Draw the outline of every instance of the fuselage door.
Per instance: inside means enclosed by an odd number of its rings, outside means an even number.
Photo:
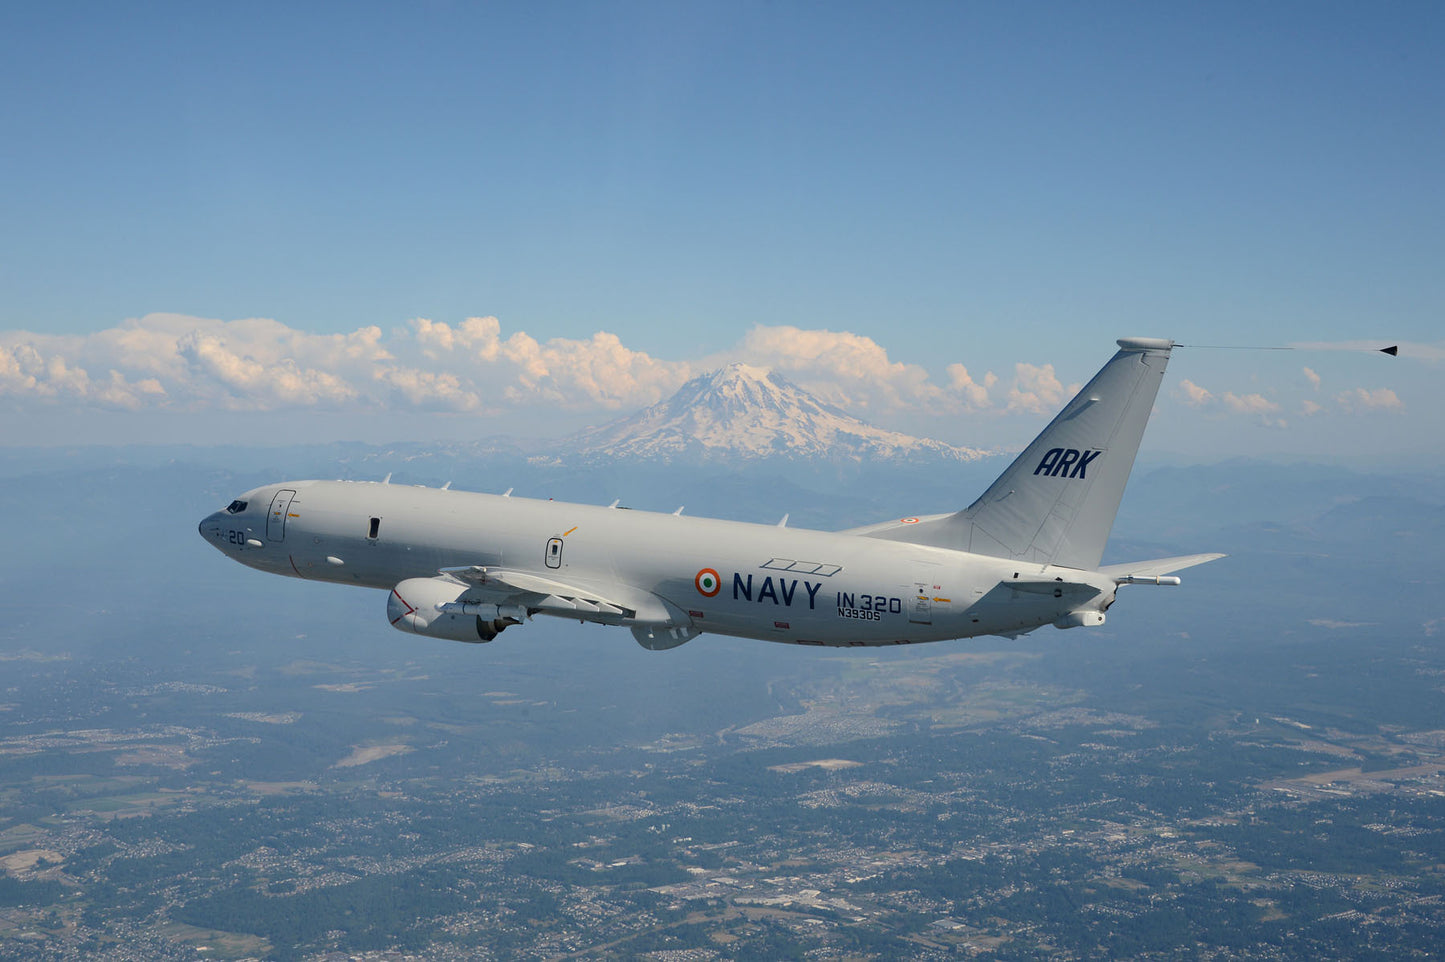
[[[544,558],[546,566],[550,568],[559,568],[561,564],[561,559],[563,543],[562,538],[554,537],[547,542]]]
[[[914,594],[910,602],[909,611],[909,622],[916,624],[932,624],[932,602],[928,590],[929,586],[925,584],[916,584]]]
[[[279,542],[284,540],[286,521],[289,508],[296,492],[289,489],[284,489],[277,492],[273,498],[268,518],[267,531],[267,540]]]

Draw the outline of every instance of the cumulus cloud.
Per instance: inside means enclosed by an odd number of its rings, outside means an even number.
[[[1405,406],[1393,390],[1386,388],[1373,389],[1358,388],[1338,394],[1336,400],[1342,409],[1349,412],[1399,411]]]
[[[1316,391],[1320,388],[1321,380],[1320,376],[1312,369],[1306,366],[1302,369],[1305,376]]]
[[[266,318],[229,321],[155,313],[88,336],[58,336],[19,331],[0,332],[0,398],[132,409],[148,406],[190,410],[389,409],[494,412],[506,406],[539,403],[565,409],[616,409],[652,403],[679,386],[693,371],[688,362],[665,362],[626,347],[616,335],[601,331],[586,341],[558,338],[542,342],[521,331],[504,337],[496,317],[470,318],[454,326],[419,318],[388,335],[375,325],[337,334],[314,334]]]
[[[111,368],[104,369],[104,375],[93,379],[85,368],[76,366],[70,358],[61,353],[44,353],[33,344],[21,342],[8,345],[0,342],[0,397],[33,398],[53,402],[82,402],[105,408],[138,409],[151,400],[165,397],[165,390],[154,377],[131,381],[121,372]]]
[[[1189,407],[1206,407],[1214,401],[1214,396],[1211,392],[1187,379],[1183,379],[1175,393]]]
[[[665,362],[626,347],[615,334],[600,331],[587,340],[556,338],[541,342],[522,331],[503,338],[497,317],[472,317],[455,327],[425,319],[413,320],[410,334],[423,357],[434,364],[497,370],[505,376],[500,383],[503,397],[512,404],[539,401],[567,408],[599,407],[609,410],[652,403],[676,389],[695,372],[688,362]]]
[[[396,406],[427,410],[465,412],[484,412],[484,406],[481,397],[466,386],[458,376],[406,367],[376,368],[372,376],[377,383],[391,390],[393,400],[399,402]]]
[[[1058,379],[1052,364],[1037,366],[1020,361],[1015,366],[1016,374],[1014,382],[1007,392],[1007,410],[1039,414],[1052,413],[1061,407],[1067,397],[1078,389],[1077,385],[1067,388]]]
[[[990,392],[999,379],[990,371],[975,379],[961,362],[947,365],[945,383],[934,382],[923,366],[890,359],[886,349],[871,338],[849,332],[782,326],[754,326],[736,347],[696,365],[699,372],[734,360],[773,370],[826,401],[861,415],[901,411],[953,414],[991,409]]]
[[[1227,391],[1220,399],[1224,407],[1232,413],[1243,414],[1266,414],[1278,411],[1280,407],[1277,403],[1270,400],[1258,393],[1254,393],[1241,396]]]
[[[1231,392],[1217,394],[1185,378],[1172,394],[1187,406],[1212,412],[1255,416],[1264,426],[1283,428],[1287,426],[1287,421],[1270,416],[1281,410],[1279,404],[1259,393],[1253,393],[1242,395]]]
[[[949,378],[949,390],[955,393],[963,399],[967,407],[974,409],[986,408],[990,404],[989,392],[999,379],[991,371],[985,374],[982,381],[976,381],[969,373],[966,367],[958,362],[947,366],[946,372]]]
[[[454,324],[420,317],[388,331],[372,325],[341,333],[315,334],[263,317],[228,321],[173,314],[152,314],[88,335],[56,335],[0,330],[0,398],[13,405],[39,404],[125,409],[270,411],[296,409],[447,412],[492,415],[538,407],[597,414],[636,409],[666,397],[692,376],[736,360],[770,368],[824,399],[865,417],[901,412],[943,415],[971,412],[1049,414],[1058,409],[1075,388],[1062,384],[1052,364],[1018,363],[1007,381],[988,371],[976,375],[960,362],[949,363],[938,380],[923,366],[892,359],[885,348],[871,338],[849,332],[784,326],[755,326],[736,345],[710,358],[667,361],[626,345],[616,334],[600,331],[586,338],[537,338],[524,331],[506,332],[496,317],[470,317]]]
[[[88,336],[38,334],[21,331],[0,332],[0,395],[126,409],[160,406],[207,409],[264,410],[290,406],[335,407],[355,403],[360,397],[349,376],[358,368],[388,360],[380,329],[372,326],[348,334],[320,335],[295,330],[270,319],[227,321],[155,313]]]
[[[226,338],[193,331],[177,340],[174,350],[194,369],[194,381],[220,387],[226,394],[223,406],[241,409],[267,409],[286,406],[335,406],[357,398],[357,391],[341,377],[319,368],[301,365],[291,356],[258,357],[250,343],[234,346]]]
[[[736,349],[728,352],[728,359],[771,368],[833,404],[858,411],[916,408],[935,409],[948,405],[945,390],[930,382],[928,372],[920,366],[891,360],[883,347],[867,336],[821,329],[804,329],[787,325],[771,327],[754,326]]]

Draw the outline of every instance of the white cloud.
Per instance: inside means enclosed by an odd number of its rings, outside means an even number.
[[[164,388],[153,377],[131,382],[119,371],[110,368],[102,379],[93,380],[86,369],[76,366],[64,354],[56,353],[44,354],[29,342],[12,343],[9,347],[0,342],[0,397],[7,396],[19,399],[35,398],[50,402],[81,402],[104,408],[137,409],[149,401],[165,396]]]
[[[1219,398],[1223,406],[1232,413],[1256,416],[1261,426],[1282,429],[1288,427],[1288,422],[1284,419],[1269,416],[1280,410],[1280,405],[1258,393],[1253,393],[1246,395],[1237,395],[1231,392],[1227,392]]]
[[[737,360],[774,370],[831,403],[859,412],[916,408],[934,410],[950,406],[946,391],[929,381],[928,372],[920,366],[890,360],[885,349],[871,338],[851,333],[784,325],[772,327],[754,326],[735,349],[725,352],[729,361]]]
[[[988,407],[990,403],[989,392],[999,379],[990,371],[985,374],[982,382],[975,381],[965,366],[959,363],[954,363],[947,366],[946,371],[949,377],[949,390],[959,395],[963,400],[966,407],[973,409],[982,409]]]
[[[457,375],[420,370],[415,368],[377,368],[373,375],[374,380],[394,390],[394,398],[403,402],[396,406],[428,410],[467,412],[482,412],[483,402],[479,395],[465,387]]]
[[[1061,407],[1069,393],[1057,377],[1052,364],[1038,366],[1019,361],[1015,366],[1016,374],[1014,383],[1007,392],[1007,410],[1039,414],[1053,413]]]
[[[196,329],[176,340],[175,350],[194,370],[198,383],[222,387],[226,393],[221,405],[229,408],[262,410],[288,406],[338,405],[356,398],[359,393],[341,377],[319,368],[300,366],[293,357],[280,355],[277,345],[267,341],[235,343],[241,339],[202,333]]]
[[[775,371],[822,399],[865,417],[871,414],[903,411],[936,414],[954,414],[990,409],[990,391],[999,380],[991,371],[976,380],[960,362],[946,366],[947,383],[936,384],[923,366],[890,359],[886,349],[871,338],[849,332],[781,326],[754,326],[737,346],[695,365],[696,372],[736,360]]]
[[[1282,428],[1287,427],[1287,421],[1270,416],[1281,410],[1279,404],[1259,393],[1241,395],[1233,392],[1215,393],[1185,378],[1173,393],[1186,406],[1212,412],[1255,416],[1263,426]]]
[[[226,321],[155,313],[88,336],[38,334],[21,331],[0,332],[0,393],[22,398],[132,409],[161,406],[189,409],[267,410],[287,406],[339,406],[355,402],[360,395],[351,382],[358,368],[387,360],[379,327],[367,327],[348,334],[320,335],[299,331],[268,319]]]
[[[1281,404],[1258,392],[1245,394],[1226,392],[1218,395],[1185,378],[1173,393],[1184,405],[1207,411],[1256,417],[1264,426],[1285,427],[1288,422],[1275,416],[1281,411]],[[1333,407],[1308,398],[1299,401],[1300,414],[1305,417],[1323,416],[1338,412],[1359,413],[1403,410],[1404,404],[1393,390],[1388,388],[1369,389],[1357,388],[1335,394]],[[1317,390],[1321,379],[1315,371],[1305,366],[1304,371],[1307,379]]]
[[[535,403],[568,410],[613,410],[648,404],[671,392],[694,372],[688,362],[665,362],[626,347],[616,335],[601,331],[585,341],[557,338],[542,342],[521,331],[504,338],[497,318],[470,318],[455,326],[420,318],[388,336],[376,325],[338,334],[312,334],[265,318],[228,321],[155,313],[88,336],[58,336],[19,331],[0,332],[0,395],[15,400],[131,408],[164,406],[182,410],[276,410],[296,407],[363,410],[408,409],[480,412]]]
[[[1280,405],[1272,401],[1257,393],[1240,396],[1227,391],[1220,399],[1225,408],[1233,413],[1242,414],[1265,414],[1279,411]]]
[[[522,331],[503,339],[498,318],[473,316],[455,327],[422,318],[412,321],[410,335],[426,360],[450,368],[460,378],[468,372],[490,371],[496,376],[487,382],[500,386],[500,395],[513,404],[540,403],[571,409],[599,408],[613,410],[653,403],[674,390],[695,372],[688,362],[665,362],[626,347],[615,334],[600,331],[587,340],[554,338],[542,343]]]
[[[1386,388],[1373,389],[1357,388],[1337,394],[1336,401],[1344,411],[1353,412],[1396,411],[1404,409],[1404,405],[1393,390]]]
[[[1205,407],[1214,401],[1214,396],[1211,392],[1187,379],[1183,379],[1175,393],[1189,407]]]
[[[373,325],[342,333],[316,334],[261,317],[231,321],[154,313],[89,335],[51,335],[0,330],[0,397],[12,405],[34,404],[136,409],[268,411],[318,409],[360,412],[430,411],[496,415],[529,409],[604,415],[639,408],[668,396],[690,377],[735,360],[776,370],[806,389],[863,417],[898,413],[948,415],[969,412],[1048,414],[1058,409],[1073,389],[1060,382],[1052,364],[1018,363],[1009,383],[989,371],[976,378],[962,362],[946,364],[942,381],[933,380],[924,366],[891,359],[883,346],[868,337],[848,332],[790,326],[754,327],[733,347],[711,358],[663,360],[628,346],[615,334],[601,330],[587,338],[540,339],[522,331],[506,333],[496,317],[472,317],[454,324],[420,317],[388,331]]]

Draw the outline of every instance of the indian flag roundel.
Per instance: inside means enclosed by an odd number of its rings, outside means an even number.
[[[695,586],[700,594],[710,598],[715,596],[719,593],[721,585],[720,576],[716,570],[709,568],[704,568],[695,575]]]

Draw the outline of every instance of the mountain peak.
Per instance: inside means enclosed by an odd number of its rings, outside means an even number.
[[[682,458],[750,460],[772,457],[849,462],[927,458],[963,461],[979,458],[983,452],[874,427],[818,399],[770,370],[740,362],[691,378],[673,396],[632,415],[574,435],[568,445],[584,454],[623,458],[670,461]]]
[[[733,362],[725,366],[702,376],[708,378],[715,384],[733,381],[761,381],[768,380],[771,376],[771,369],[758,367],[741,362]]]

